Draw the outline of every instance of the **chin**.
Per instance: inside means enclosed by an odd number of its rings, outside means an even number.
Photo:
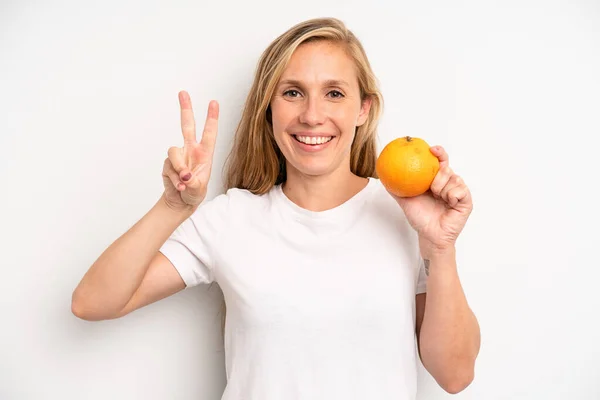
[[[288,168],[287,166],[288,173],[297,173],[300,175],[315,177],[327,175],[332,173],[336,168],[329,162],[314,162],[314,159],[313,162],[308,162],[304,163],[300,162],[288,162]],[[292,169],[292,171],[289,170]]]

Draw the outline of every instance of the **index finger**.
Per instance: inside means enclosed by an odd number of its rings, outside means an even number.
[[[179,91],[179,100],[181,112],[181,124],[182,132],[184,140],[184,144],[196,144],[196,137],[195,122],[192,107],[191,100],[189,94],[185,91]]]
[[[442,146],[434,146],[430,149],[434,155],[438,158],[440,165],[440,169],[445,167],[449,165],[449,156],[448,154]]]

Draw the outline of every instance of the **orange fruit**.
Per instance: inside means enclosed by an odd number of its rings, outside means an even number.
[[[398,197],[413,197],[425,193],[430,187],[439,169],[439,161],[437,157],[431,153],[430,147],[423,139],[408,136],[397,138],[386,145],[378,157],[376,163],[376,171],[380,180],[387,190]]]

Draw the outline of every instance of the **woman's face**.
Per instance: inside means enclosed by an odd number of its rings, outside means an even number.
[[[296,49],[275,90],[271,103],[272,121],[275,140],[286,159],[288,176],[298,173],[310,176],[327,175],[342,169],[350,170],[350,152],[355,133],[355,128],[366,121],[370,107],[370,100],[362,101],[354,62],[339,45],[326,41],[304,43]]]

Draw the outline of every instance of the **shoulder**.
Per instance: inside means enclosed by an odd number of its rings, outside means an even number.
[[[211,200],[206,200],[201,204],[196,213],[202,214],[206,213],[217,214],[225,216],[234,215],[240,213],[245,213],[266,207],[271,200],[273,189],[267,193],[262,195],[255,194],[246,189],[232,188],[223,193],[214,196]]]
[[[274,187],[268,192],[264,194],[255,194],[248,190],[247,189],[231,188],[225,194],[221,195],[227,199],[229,207],[232,211],[239,210],[246,210],[265,207],[272,199],[272,195],[275,189]]]

